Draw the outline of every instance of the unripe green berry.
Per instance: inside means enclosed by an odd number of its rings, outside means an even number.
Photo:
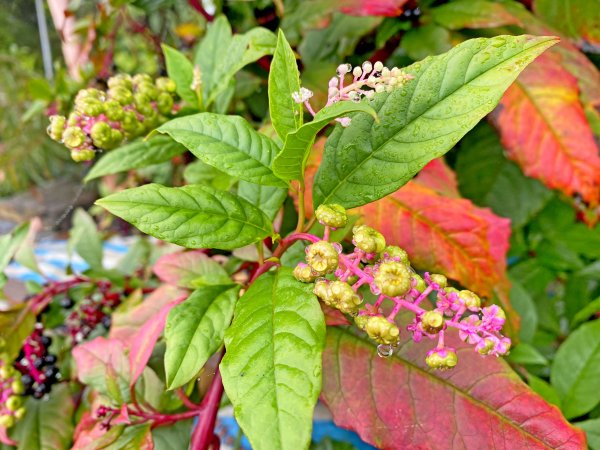
[[[464,303],[467,308],[472,311],[476,311],[480,308],[481,304],[480,298],[476,294],[471,291],[467,290],[461,290],[459,293],[459,297]]]
[[[105,102],[105,113],[108,119],[114,121],[119,121],[124,117],[124,112],[121,105],[118,101],[112,99]]]
[[[338,253],[334,247],[327,241],[319,241],[312,244],[307,248],[307,255],[306,259],[308,264],[317,275],[323,275],[334,272],[338,266]]]
[[[84,114],[92,117],[96,117],[104,112],[104,105],[102,101],[98,99],[91,97],[86,97],[79,101],[75,103],[75,111],[81,114]]]
[[[137,86],[144,83],[152,83],[153,81],[151,76],[147,74],[136,74],[132,79],[134,85]]]
[[[63,133],[63,142],[69,149],[74,149],[79,147],[85,143],[86,136],[82,129],[78,127],[67,127]]]
[[[138,93],[140,93],[144,95],[151,100],[156,100],[159,94],[159,91],[152,82],[147,82],[149,83],[142,83],[136,87]]]
[[[15,376],[15,371],[13,367],[8,364],[4,363],[0,369],[0,379],[2,380],[6,380],[10,379],[14,374]]]
[[[453,350],[445,348],[447,349],[435,350],[429,352],[426,358],[426,363],[429,367],[440,370],[445,370],[454,368],[456,365],[458,360],[456,352]]]
[[[416,281],[415,288],[419,293],[423,293],[427,287],[427,285],[423,278],[418,274],[414,274],[413,273],[412,278]]]
[[[447,279],[444,275],[438,274],[432,274],[430,277],[432,282],[438,284],[440,288],[440,289],[444,289],[447,285]]]
[[[108,123],[101,121],[95,123],[92,127],[90,131],[90,135],[94,142],[94,145],[99,148],[104,148],[104,144],[110,140],[112,128]]]
[[[86,99],[93,99],[103,101],[105,94],[101,91],[97,89],[93,88],[86,88],[88,89],[83,89],[78,92],[75,98],[75,103],[78,103]]]
[[[82,149],[80,150],[73,150],[70,155],[73,161],[80,162],[89,161],[95,158],[95,153],[93,150],[89,149]]]
[[[423,330],[430,334],[436,334],[443,329],[444,325],[444,320],[442,315],[437,311],[434,310],[425,312],[421,318]]]
[[[153,111],[150,98],[142,92],[138,92],[134,94],[134,104],[136,108],[140,113],[144,115],[150,115]]]
[[[124,131],[128,133],[131,133],[136,131],[139,125],[139,121],[136,115],[133,111],[125,111],[123,115],[123,119],[122,120],[121,125]]]
[[[128,90],[131,90],[133,86],[132,83],[131,76],[127,74],[118,74],[108,79],[107,83],[110,90],[115,87],[123,87]]]
[[[367,253],[379,253],[383,251],[386,245],[385,239],[382,234],[370,227],[363,225],[353,228],[353,241],[356,246],[357,247]]]
[[[109,98],[118,102],[122,105],[127,105],[133,103],[133,93],[128,89],[122,86],[116,86],[108,90],[108,94]]]
[[[73,112],[71,113],[70,113],[67,119],[66,124],[68,126],[76,126],[80,117],[77,113]]]
[[[398,327],[394,324],[388,321],[385,317],[379,316],[370,316],[368,319],[365,329],[370,338],[380,344],[397,345],[399,341],[399,336],[400,332]]]
[[[294,269],[293,274],[295,278],[299,281],[306,283],[313,282],[316,278],[311,269],[308,265],[304,264],[298,264]]]
[[[355,315],[358,311],[358,307],[362,302],[362,300],[358,294],[352,290],[351,286],[344,282],[336,280],[331,282],[328,284],[329,292],[329,298],[331,305],[338,309],[345,314]]]
[[[156,79],[155,83],[158,89],[162,91],[164,91],[168,93],[174,93],[176,90],[176,84],[174,81],[169,78],[165,77],[161,77],[157,79]]]
[[[322,225],[327,226],[334,228],[340,228],[344,227],[347,223],[348,218],[347,216],[346,209],[342,206],[338,204],[321,204],[314,213],[317,219]]]
[[[24,417],[26,413],[26,408],[24,407],[22,407],[20,408],[13,413],[14,417],[16,420],[20,420]]]
[[[165,92],[161,92],[157,98],[157,105],[158,111],[162,114],[170,114],[172,111],[174,101],[171,95]]]
[[[357,315],[354,319],[355,323],[360,329],[365,330],[366,326],[368,322],[369,316],[363,315]]]
[[[399,261],[406,265],[411,265],[406,251],[400,247],[396,246],[387,246],[383,251],[381,256],[385,258],[394,259]]]
[[[66,120],[64,116],[57,115],[53,115],[49,117],[50,124],[47,128],[47,133],[53,140],[57,141],[61,141],[63,133]]]
[[[11,411],[15,411],[22,406],[22,401],[21,397],[16,395],[12,395],[5,401],[5,405],[7,409]]]
[[[316,282],[313,291],[314,294],[325,303],[329,305],[329,295],[328,282],[323,280],[321,280]]]
[[[375,284],[382,294],[391,297],[401,296],[407,293],[411,287],[411,273],[409,269],[405,264],[395,261],[385,261],[379,265],[379,267],[374,277]]]
[[[15,425],[15,420],[13,416],[9,415],[5,414],[7,415],[0,415],[0,427],[3,428],[10,428]]]
[[[477,349],[478,352],[483,355],[487,355],[493,350],[495,346],[495,342],[491,339],[488,338],[484,339],[484,345]]]
[[[11,385],[11,389],[15,394],[20,395],[24,393],[24,388],[23,384],[20,379],[16,379],[12,381]]]

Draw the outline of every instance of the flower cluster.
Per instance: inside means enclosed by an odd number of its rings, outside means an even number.
[[[400,331],[394,319],[403,308],[415,314],[414,320],[406,327],[416,343],[424,337],[437,340],[437,346],[427,353],[425,361],[428,366],[437,369],[449,369],[454,367],[458,360],[456,350],[444,344],[444,335],[448,327],[457,328],[461,340],[474,345],[476,351],[483,355],[506,355],[510,349],[511,341],[499,333],[506,319],[502,309],[496,305],[482,307],[480,298],[473,292],[449,287],[445,275],[425,273],[423,278],[412,269],[407,253],[399,247],[387,245],[384,236],[373,228],[363,225],[353,227],[353,252],[343,254],[341,245],[329,242],[330,229],[343,227],[347,221],[345,209],[338,205],[321,205],[315,213],[316,217],[325,227],[324,239],[310,234],[303,234],[302,238],[313,242],[306,248],[306,263],[300,263],[294,270],[295,277],[302,282],[315,282],[314,293],[326,304],[354,317],[356,325],[366,332],[370,338],[379,344],[379,355],[389,356],[400,341]],[[364,289],[368,289],[376,299],[373,304],[365,304],[362,309]],[[432,309],[424,309],[424,300],[434,293],[436,298]],[[391,311],[384,314],[384,302],[391,302]]]
[[[371,100],[376,93],[389,92],[404,85],[415,77],[396,67],[390,69],[384,66],[382,62],[378,61],[373,64],[367,60],[360,66],[353,67],[349,64],[340,64],[337,69],[337,76],[330,79],[328,86],[328,100],[326,106],[341,101],[349,101],[360,102],[363,97]],[[313,92],[303,87],[291,95],[296,103],[303,103],[312,115],[316,114],[308,100],[313,97]],[[351,123],[350,118],[340,118],[336,120],[346,127]],[[347,78],[351,76],[353,81],[346,85]]]
[[[117,292],[110,292],[111,283],[103,281],[99,281],[97,285],[98,290],[77,304],[77,306],[68,316],[65,321],[65,332],[68,336],[73,344],[78,344],[88,337],[93,330],[101,324],[106,328],[110,328],[112,311],[121,303],[121,295]],[[73,302],[67,297],[61,300],[60,305],[67,309],[73,307]]]
[[[9,362],[7,357],[0,355],[0,428],[10,428],[19,420],[24,416],[26,411],[24,406],[22,406],[22,395],[24,392],[24,387],[20,379],[20,375]],[[6,343],[3,340],[0,343],[0,352]]]
[[[83,89],[77,94],[74,105],[74,109],[67,118],[59,115],[51,116],[48,133],[51,138],[62,143],[71,150],[71,158],[76,161],[87,161],[93,159],[96,151],[109,150],[118,146],[126,139],[131,139],[145,134],[166,120],[165,115],[172,114],[176,85],[171,79],[162,77],[155,80],[145,73],[132,76],[120,74],[109,79],[107,92],[93,88]]]
[[[28,336],[15,363],[15,367],[21,374],[21,380],[25,395],[31,395],[36,399],[40,399],[50,392],[53,384],[59,381],[61,376],[56,365],[57,360],[56,355],[49,353],[48,349],[52,341],[50,337],[44,334],[44,329],[42,324],[38,322],[32,334]]]

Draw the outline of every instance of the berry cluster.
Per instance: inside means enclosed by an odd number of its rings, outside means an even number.
[[[93,88],[83,89],[77,94],[73,110],[67,118],[59,115],[51,116],[48,133],[51,138],[62,143],[71,150],[71,158],[76,161],[87,161],[93,159],[96,151],[109,150],[119,146],[125,138],[130,140],[147,133],[166,120],[165,116],[172,113],[176,87],[175,82],[168,78],[159,78],[154,81],[148,74],[139,74],[132,77],[128,75],[120,74],[109,79],[107,92]]]
[[[90,295],[82,301],[78,303],[76,308],[70,313],[65,321],[65,331],[74,345],[79,343],[86,339],[95,328],[101,324],[107,329],[110,328],[112,311],[121,303],[121,296],[119,293],[110,291],[111,284],[100,280],[97,285],[99,290]],[[63,308],[68,309],[72,308],[74,303],[68,296],[60,300],[60,304]]]
[[[44,334],[44,329],[42,324],[38,322],[35,326],[33,333],[26,339],[19,355],[15,363],[15,367],[21,374],[21,380],[25,395],[31,395],[36,399],[40,399],[50,392],[52,385],[60,380],[61,376],[56,365],[57,360],[56,355],[49,353],[48,349],[53,340],[50,337]]]
[[[0,354],[0,428],[10,428],[25,415],[26,410],[22,403],[22,395],[24,392],[24,387],[20,379],[19,372],[13,367],[5,354]],[[0,338],[0,352],[5,345],[5,341]]]
[[[506,355],[510,349],[511,341],[499,333],[506,319],[503,310],[496,305],[481,308],[481,299],[473,292],[447,286],[447,278],[442,275],[425,273],[423,278],[412,269],[407,253],[399,247],[387,245],[384,236],[373,228],[363,225],[353,228],[353,252],[344,255],[340,244],[329,242],[330,229],[344,226],[347,221],[346,211],[340,205],[321,205],[315,213],[316,217],[325,227],[324,239],[310,234],[302,234],[302,238],[313,242],[306,248],[306,263],[300,263],[294,270],[295,277],[302,282],[315,282],[314,293],[326,304],[354,317],[356,325],[366,332],[370,338],[379,344],[379,355],[390,356],[400,340],[400,331],[394,320],[402,308],[415,313],[415,318],[407,327],[414,341],[418,342],[424,337],[438,340],[437,346],[426,354],[426,364],[430,367],[443,370],[453,368],[457,363],[457,352],[444,344],[444,332],[449,326],[458,329],[460,338],[471,345],[482,355]],[[372,304],[366,304],[362,310],[363,297],[360,289],[366,285],[377,300]],[[422,302],[432,294],[437,294],[432,310],[424,309]],[[385,301],[391,302],[393,306],[389,314],[384,314],[382,306]]]
[[[390,69],[384,66],[382,62],[378,61],[373,64],[367,60],[360,66],[353,67],[349,64],[340,64],[337,69],[337,76],[330,79],[328,86],[328,100],[326,106],[341,101],[347,101],[360,102],[363,97],[371,100],[376,93],[389,92],[404,85],[415,77],[396,67]],[[313,95],[312,91],[302,87],[299,92],[294,92],[292,96],[295,102],[304,104],[309,112],[314,116],[316,114],[309,101]],[[336,119],[344,126],[348,126],[351,121],[348,117]],[[345,85],[346,79],[348,75],[352,76],[352,83]]]

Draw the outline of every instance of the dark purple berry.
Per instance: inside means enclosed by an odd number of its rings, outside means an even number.
[[[107,329],[109,329],[112,323],[111,316],[104,316],[101,321],[102,325]]]
[[[49,354],[44,357],[44,361],[45,363],[50,365],[55,364],[57,360],[56,356],[57,355]]]
[[[51,346],[49,345],[53,342],[52,341],[51,337],[43,335],[40,340],[41,344],[46,347]]]

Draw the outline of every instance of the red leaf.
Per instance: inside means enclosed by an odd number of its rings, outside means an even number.
[[[322,396],[332,413],[337,425],[357,431],[362,439],[382,449],[543,449],[585,449],[585,434],[567,423],[557,408],[547,403],[527,387],[502,359],[491,357],[484,358],[460,342],[453,332],[448,334],[448,344],[458,349],[459,362],[455,370],[444,372],[431,371],[424,364],[425,353],[434,343],[405,343],[392,358],[379,358],[374,346],[350,333],[347,329],[329,327],[326,348],[323,355],[323,389]]]
[[[569,195],[579,193],[588,203],[597,204],[600,199],[600,158],[594,138],[578,96],[579,92],[576,78],[563,68],[552,55],[541,55],[534,64],[525,69],[517,80],[507,91],[493,117],[493,121],[500,131],[503,144],[507,148],[509,156],[520,164],[526,175],[540,179],[551,188],[558,189]]]
[[[177,253],[167,254],[158,259],[153,268],[154,273],[164,282],[176,286],[184,288],[197,288],[201,284],[226,284],[229,280],[226,271],[217,262],[200,250]]]
[[[459,198],[460,194],[458,190],[458,185],[455,173],[447,165],[442,157],[433,160],[429,162],[415,178],[415,181],[423,185],[432,189],[438,193],[445,196]]]
[[[320,303],[321,308],[325,317],[326,325],[329,326],[339,326],[350,325],[350,322],[346,318],[346,317],[342,312],[338,310],[328,306],[323,303]]]
[[[403,6],[409,1],[407,0],[341,0],[339,10],[345,14],[359,16],[385,16],[392,17],[399,16],[404,10]]]
[[[133,386],[142,374],[151,355],[157,341],[163,331],[167,317],[172,308],[182,302],[188,296],[182,295],[177,298],[166,305],[146,322],[130,340],[130,346],[129,361],[131,369],[131,375],[130,386]]]
[[[147,321],[161,310],[167,304],[184,293],[184,290],[168,285],[162,285],[149,295],[138,305],[131,309],[113,314],[112,318],[113,320],[109,335],[110,339],[117,339],[128,342]]]

